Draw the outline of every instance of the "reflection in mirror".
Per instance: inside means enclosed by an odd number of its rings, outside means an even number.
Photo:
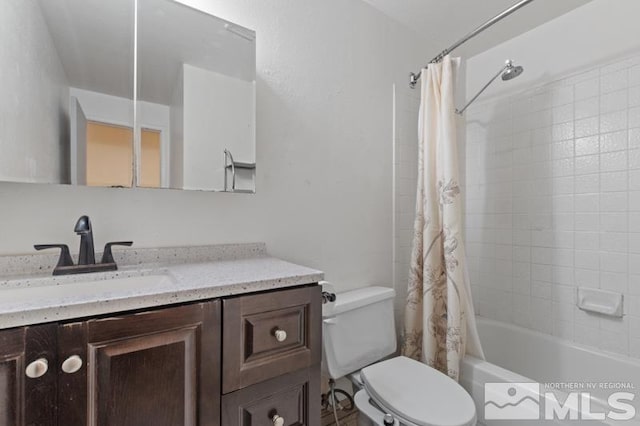
[[[130,185],[132,181],[132,172],[133,156],[132,147],[133,133],[131,128],[96,122],[88,122],[86,129],[86,184],[90,186],[102,186],[125,187]]]
[[[4,81],[0,88],[1,115],[0,138],[0,180],[22,182],[67,183],[114,186],[132,186],[133,115],[134,1],[124,0],[1,0],[0,5],[0,65]]]
[[[140,186],[185,189],[249,192],[255,191],[255,32],[170,0],[138,0],[138,79],[137,126],[140,130],[136,149],[138,181]],[[232,153],[235,163],[230,162],[225,150]]]

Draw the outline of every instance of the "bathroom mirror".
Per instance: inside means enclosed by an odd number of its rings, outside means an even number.
[[[141,186],[199,190],[253,192],[255,187],[255,32],[171,0],[138,0],[138,33],[137,118],[141,142],[138,165]]]
[[[0,181],[47,183],[118,187],[142,187],[247,192],[255,191],[255,32],[170,0],[138,0],[137,20],[134,0],[3,0],[0,4],[0,69],[3,76],[0,101]],[[134,46],[136,23],[138,45]]]
[[[51,183],[71,183],[82,185],[131,186],[133,179],[131,164],[133,156],[134,38],[134,3],[129,0],[4,0],[0,2],[0,71],[3,83],[0,87],[0,149],[0,181]],[[105,147],[114,157],[104,157]]]

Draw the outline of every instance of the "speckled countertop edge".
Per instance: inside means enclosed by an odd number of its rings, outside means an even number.
[[[114,273],[105,273],[103,277],[95,277],[88,283],[82,282],[83,276],[70,276],[53,279],[40,277],[12,280],[0,277],[4,282],[4,289],[0,280],[0,330],[19,326],[84,318],[94,316],[230,296],[241,294],[285,288],[319,282],[325,275],[320,271],[286,262],[268,255],[264,244],[252,244],[245,247],[226,247],[222,252],[240,254],[236,257],[229,255],[204,256],[203,252],[221,253],[219,246],[179,249],[158,249],[166,251],[175,250],[181,255],[172,256],[172,262],[147,255],[146,259],[153,260],[152,264],[141,263],[137,267],[132,265]],[[149,277],[143,287],[112,290],[109,286],[111,278],[117,280],[144,276]],[[88,285],[95,286],[95,294],[88,295],[86,291],[81,296],[55,292],[66,285],[82,286],[85,291]],[[53,297],[37,297],[41,290],[54,291]],[[183,255],[186,253],[200,253],[199,257]],[[154,280],[156,276],[161,278],[156,285]],[[108,274],[119,274],[110,278]],[[24,297],[33,293],[34,297]]]

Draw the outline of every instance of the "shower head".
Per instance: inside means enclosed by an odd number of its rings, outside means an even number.
[[[503,81],[508,81],[517,77],[521,74],[524,70],[522,66],[514,66],[511,60],[507,60],[505,64],[505,68],[503,73],[501,77]]]
[[[467,108],[495,81],[500,75],[503,81],[508,81],[513,79],[519,76],[524,70],[522,66],[514,66],[512,60],[506,60],[505,64],[491,80],[483,86],[477,94],[472,97],[462,109],[456,109],[455,112],[461,116]]]

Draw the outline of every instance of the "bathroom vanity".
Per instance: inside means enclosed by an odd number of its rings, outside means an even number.
[[[269,257],[261,244],[178,249],[129,250],[113,253],[122,266],[119,271],[88,276],[48,277],[0,277],[0,426],[53,425],[173,426],[178,425],[226,426],[245,425],[320,425],[321,294],[318,283],[323,273]],[[47,254],[0,259],[2,271],[21,268],[40,270],[56,258]]]

